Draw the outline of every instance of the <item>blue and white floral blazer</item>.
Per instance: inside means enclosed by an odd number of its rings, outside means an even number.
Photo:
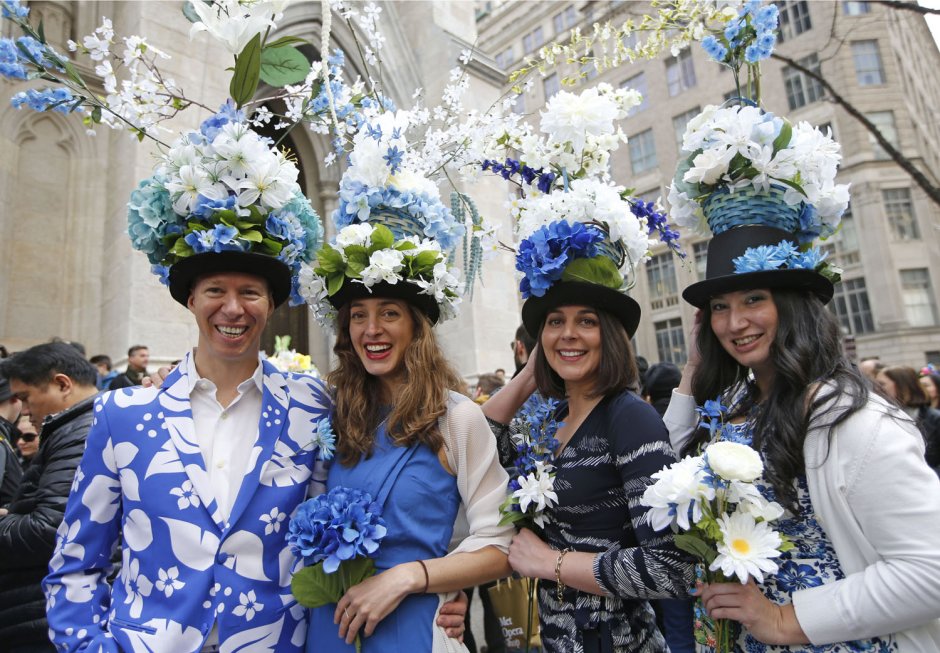
[[[290,591],[291,572],[298,563],[286,542],[287,520],[306,495],[312,479],[316,452],[310,442],[318,421],[329,414],[331,401],[323,383],[310,377],[279,372],[265,360],[259,436],[227,524],[221,519],[194,431],[185,363],[171,373],[161,388],[133,388],[103,394],[98,398],[84,456],[77,472],[44,585],[51,639],[61,651],[137,651],[177,653],[199,651],[216,620],[221,651],[302,651],[306,629],[304,609],[297,604]],[[121,537],[122,568],[111,588],[107,582],[111,556]]]

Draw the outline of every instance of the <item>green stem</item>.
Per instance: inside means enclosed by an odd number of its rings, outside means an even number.
[[[536,583],[534,578],[527,578],[528,586],[527,624],[525,638],[525,645],[526,653],[528,653],[530,649],[531,638],[533,626],[534,614],[534,604]]]

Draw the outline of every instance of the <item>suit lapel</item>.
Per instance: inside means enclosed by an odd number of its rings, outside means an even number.
[[[188,353],[186,364],[179,365],[167,377],[161,389],[160,403],[164,411],[164,419],[170,439],[178,455],[185,472],[201,502],[203,508],[207,510],[220,531],[225,527],[221,517],[206,467],[205,460],[196,438],[195,429],[190,400],[190,381],[186,371],[193,364]]]
[[[286,391],[286,378],[271,364],[263,359],[263,375],[262,408],[258,426],[258,439],[252,452],[248,467],[249,471],[245,475],[230,514],[229,521],[230,528],[236,524],[260,486],[260,476],[265,465],[272,456],[275,446],[287,426],[287,407],[289,400]],[[273,409],[277,410],[276,415]]]

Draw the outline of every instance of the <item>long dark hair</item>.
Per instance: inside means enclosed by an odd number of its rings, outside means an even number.
[[[803,445],[810,426],[828,429],[830,438],[834,427],[843,422],[867,403],[870,392],[867,382],[843,355],[840,328],[837,320],[815,295],[795,290],[773,290],[771,294],[778,313],[776,335],[770,349],[775,375],[768,397],[758,397],[756,388],[748,383],[749,369],[740,365],[724,350],[711,328],[711,306],[705,306],[697,343],[703,359],[693,379],[693,394],[698,404],[722,396],[727,404],[730,396],[740,393],[741,397],[734,412],[739,416],[756,409],[753,446],[765,455],[765,477],[772,485],[779,501],[792,509],[796,507],[796,491],[794,480],[805,472]],[[709,440],[708,429],[699,429],[685,447],[684,454],[693,454]],[[848,407],[841,403],[837,408],[833,400],[842,395],[849,397]]]
[[[593,397],[603,397],[615,395],[627,389],[637,392],[639,388],[639,377],[635,357],[629,337],[622,323],[605,310],[591,307],[597,314],[600,327],[601,343],[600,360],[591,393]],[[535,378],[537,387],[541,395],[560,399],[566,397],[565,382],[549,365],[543,347],[538,347],[535,364]],[[537,336],[540,343],[545,324],[544,320]]]

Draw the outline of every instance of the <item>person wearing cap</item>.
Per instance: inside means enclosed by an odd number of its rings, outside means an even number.
[[[199,331],[198,344],[158,387],[122,389],[100,395],[95,406],[95,419],[44,583],[51,638],[60,650],[192,652],[250,648],[300,652],[305,639],[305,611],[294,599],[289,588],[294,557],[287,543],[285,519],[307,494],[319,453],[312,439],[312,425],[329,414],[331,400],[323,384],[309,376],[280,372],[259,354],[261,334],[276,307],[289,299],[296,269],[319,245],[322,231],[318,219],[297,185],[294,165],[246,126],[240,113],[227,104],[220,113],[177,141],[157,175],[142,182],[129,203],[129,232],[133,246],[147,253],[173,298],[191,312]],[[207,166],[230,165],[221,147],[236,137],[258,163],[280,171],[262,194],[243,195],[236,168],[226,183],[187,196],[172,160],[196,142]],[[109,585],[111,550],[120,542],[123,565],[116,579]]]
[[[455,316],[460,296],[456,271],[446,263],[464,228],[440,201],[436,186],[417,172],[381,158],[389,149],[407,153],[408,147],[399,115],[386,113],[357,135],[348,168],[340,184],[340,205],[334,214],[337,236],[318,253],[316,266],[302,272],[301,289],[321,323],[335,329],[337,366],[326,377],[334,396],[333,426],[337,434],[336,457],[329,469],[327,488],[347,487],[367,492],[381,508],[388,532],[374,556],[377,574],[348,589],[337,604],[312,609],[306,648],[307,652],[351,651],[358,635],[364,653],[411,650],[421,652],[457,650],[460,646],[435,625],[435,615],[448,594],[510,574],[506,555],[512,527],[499,526],[499,509],[508,479],[497,458],[495,442],[478,405],[455,391],[460,380],[437,343],[433,325]]]
[[[19,432],[15,425],[21,412],[22,404],[18,398],[11,392],[9,381],[0,375],[0,507],[4,506],[13,498],[20,483],[22,475],[20,466],[18,462],[14,445],[18,438]]]
[[[687,365],[665,416],[673,444],[681,455],[693,454],[725,433],[760,452],[764,471],[755,483],[765,499],[779,502],[786,511],[772,524],[794,547],[778,556],[777,570],[759,582],[711,583],[697,591],[710,618],[738,621],[732,650],[746,652],[940,651],[940,482],[924,461],[924,442],[914,423],[895,406],[881,398],[844,355],[838,319],[824,306],[832,299],[837,273],[811,244],[814,237],[836,228],[845,203],[828,206],[827,230],[822,230],[809,198],[773,185],[766,189],[757,184],[717,192],[704,201],[704,216],[713,235],[708,247],[705,279],[684,289],[683,298],[698,309]],[[717,435],[700,426],[694,407],[718,399],[728,409]],[[838,151],[838,146],[817,133],[812,153]]]

